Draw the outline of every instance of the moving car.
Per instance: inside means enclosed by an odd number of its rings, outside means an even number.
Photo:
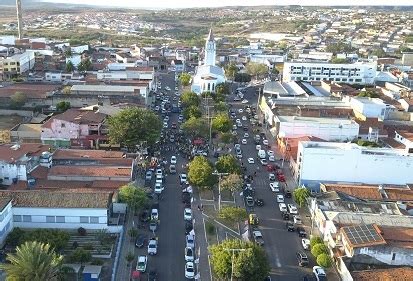
[[[145,180],[150,181],[152,178],[152,171],[147,171],[145,175]]]
[[[261,164],[262,166],[266,166],[268,164],[267,160],[262,158],[263,159],[260,159]]]
[[[158,209],[152,209],[151,212],[151,220],[158,220],[159,218],[159,216]]]
[[[287,212],[287,208],[285,203],[279,203],[279,208],[280,212]]]
[[[147,246],[148,254],[151,255],[155,255],[157,254],[157,250],[158,242],[156,238],[151,238],[148,243],[148,248]]]
[[[187,262],[185,265],[185,277],[189,279],[193,279],[195,277],[194,264],[193,262]]]
[[[179,179],[180,177],[180,183],[182,184],[187,182],[187,175],[183,173],[184,174],[180,174]]]
[[[301,237],[305,237],[303,238],[307,237],[307,233],[306,233],[304,228],[300,226],[297,227],[297,232],[300,238]]]
[[[145,255],[140,255],[142,256],[138,256],[137,267],[136,265],[136,270],[140,272],[144,272],[146,271],[147,263],[147,256]]]
[[[185,261],[187,262],[194,261],[194,252],[193,248],[189,247],[185,247]]]
[[[295,230],[294,224],[291,222],[287,222],[286,225],[287,230],[290,232],[294,232]]]
[[[174,165],[170,165],[169,170],[170,174],[176,174],[177,170],[176,172],[176,166]]]
[[[277,199],[277,203],[283,203],[284,201],[284,196],[280,194],[278,194],[277,197],[276,201]]]
[[[272,182],[269,184],[271,191],[275,192],[279,192],[280,191],[279,188],[279,183],[277,182]]]
[[[248,158],[248,160],[247,160],[249,164],[254,164],[255,163],[254,158]]]
[[[244,137],[241,142],[244,146],[245,145],[247,144],[247,141]]]
[[[276,180],[275,174],[271,173],[270,173],[268,177],[269,177],[269,180],[273,182],[274,181]]]
[[[171,156],[170,164],[176,164],[177,162],[177,157],[175,156]]]
[[[295,205],[293,204],[289,204],[287,205],[289,213],[292,214],[298,214],[298,211]]]
[[[161,183],[157,182],[155,183],[154,192],[156,194],[161,194],[164,188],[163,187]]]

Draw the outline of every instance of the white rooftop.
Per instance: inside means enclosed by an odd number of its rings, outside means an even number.
[[[345,124],[355,124],[357,123],[353,120],[349,119],[337,118],[327,118],[311,117],[291,116],[277,116],[276,119],[277,117],[280,122],[289,122],[294,123],[292,122],[309,123],[319,123],[344,125]]]

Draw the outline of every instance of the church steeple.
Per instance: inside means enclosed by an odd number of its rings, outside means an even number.
[[[215,66],[216,48],[216,46],[212,30],[212,27],[209,32],[208,37],[206,41],[205,48],[205,52],[204,65],[206,65]]]

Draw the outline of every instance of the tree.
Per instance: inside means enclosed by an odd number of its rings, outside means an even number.
[[[220,182],[221,189],[226,190],[233,192],[242,188],[243,181],[240,175],[233,173],[232,173],[222,178],[221,183]]]
[[[331,61],[331,63],[338,64],[343,64],[348,63],[348,60],[344,58],[333,58]]]
[[[73,63],[71,63],[73,62],[69,60],[66,64],[65,71],[68,72],[73,72],[75,68]]]
[[[109,135],[110,143],[121,144],[130,149],[134,148],[145,143],[148,145],[152,145],[159,140],[162,123],[159,117],[152,111],[135,107],[131,107],[123,110],[108,119]]]
[[[61,101],[56,104],[56,109],[59,111],[63,112],[69,109],[71,106],[70,102],[65,101]]]
[[[207,120],[200,118],[191,117],[186,121],[182,124],[182,128],[185,133],[190,136],[195,137],[201,137],[206,138],[209,134],[209,126]]]
[[[25,104],[27,100],[27,96],[24,93],[20,92],[16,92],[10,97],[11,101],[11,107],[14,108],[20,108]]]
[[[362,91],[356,96],[361,97],[377,98],[379,97],[379,93],[378,95],[375,91],[367,90],[366,91]]]
[[[92,254],[88,251],[80,247],[73,251],[73,252],[70,256],[71,263],[72,262],[78,262],[82,265],[85,263],[90,262],[92,258]]]
[[[323,244],[324,243],[321,237],[319,236],[315,236],[311,238],[310,241],[310,247],[312,248],[314,245],[322,243],[320,244]]]
[[[247,73],[251,75],[251,76],[255,76],[257,80],[259,78],[257,77],[265,74],[268,73],[268,68],[265,64],[252,62],[250,62],[246,65],[246,69]]]
[[[70,94],[71,92],[71,87],[69,86],[65,86],[62,91],[63,94]]]
[[[87,71],[92,69],[92,64],[89,58],[83,60],[78,64],[77,69],[78,67],[78,71],[83,72]]]
[[[216,182],[216,178],[213,174],[213,168],[211,164],[206,157],[202,156],[196,156],[189,164],[188,174],[189,182],[199,187],[207,187],[212,188]]]
[[[381,48],[377,48],[379,49],[374,49],[371,53],[372,56],[378,56],[376,57],[380,58],[386,57],[386,52]]]
[[[223,207],[219,212],[219,216],[222,220],[223,219],[230,221],[234,223],[241,221],[243,221],[247,219],[248,215],[245,208],[236,207],[230,206],[226,207]]]
[[[324,268],[330,268],[332,265],[332,261],[331,257],[327,254],[325,253],[321,253],[323,254],[318,255],[316,259],[318,265]]]
[[[132,252],[128,252],[127,256],[125,257],[128,264],[129,267],[130,265],[130,263],[134,260],[134,256]]]
[[[339,43],[334,43],[328,44],[325,50],[328,52],[332,53],[335,55],[338,53],[350,53],[356,50],[355,48],[351,47],[351,45],[345,42],[337,42]]]
[[[191,78],[191,75],[188,73],[182,73],[179,77],[179,79],[182,85],[184,86],[188,86],[190,82]]]
[[[180,99],[184,107],[188,107],[193,106],[197,107],[199,106],[201,101],[199,96],[195,93],[187,91],[187,92],[182,93]]]
[[[229,78],[230,78],[234,79],[237,73],[238,73],[238,69],[236,65],[233,63],[228,64],[225,68],[224,68],[226,76]]]
[[[238,82],[250,82],[251,80],[251,75],[247,73],[237,73],[234,78],[235,81]]]
[[[303,207],[306,203],[307,199],[310,195],[310,194],[309,190],[305,187],[300,187],[302,188],[298,188],[293,191],[293,194],[295,202],[301,207]]]
[[[215,91],[216,95],[220,95],[225,96],[231,94],[231,92],[230,85],[227,83],[221,83],[217,85],[216,86]]]
[[[233,136],[232,134],[228,132],[229,133],[223,133],[220,135],[220,139],[222,143],[227,144],[228,144],[233,140]]]
[[[229,117],[227,113],[218,113],[212,120],[212,128],[217,131],[224,133],[228,132],[231,130],[232,126],[232,121]]]
[[[247,242],[240,240],[224,240],[222,243],[216,244],[209,248],[211,255],[211,261],[212,267],[217,277],[226,280],[231,279],[231,272],[234,277],[241,280],[251,281],[258,280],[264,280],[270,271],[270,266],[267,258],[264,249],[258,245],[252,242]],[[231,249],[237,249],[237,251],[231,251]],[[240,251],[241,248],[245,251]],[[231,269],[233,264],[233,270]]]
[[[190,117],[198,118],[202,116],[202,112],[199,108],[198,106],[191,106],[184,108],[183,113],[184,118],[187,119],[192,118]]]
[[[216,112],[228,112],[228,105],[224,102],[223,101],[215,103],[214,108]]]
[[[316,257],[317,257],[321,254],[326,253],[324,254],[328,254],[329,251],[327,247],[324,243],[317,243],[319,244],[315,244],[311,249],[311,253]]]
[[[119,191],[119,201],[127,204],[129,208],[133,211],[137,211],[147,206],[148,202],[148,198],[145,191],[141,188],[138,188],[132,185],[133,184],[129,184],[121,187]]]
[[[64,51],[65,57],[71,57],[72,56],[72,52],[70,47],[69,47]]]
[[[235,156],[231,154],[226,154],[228,155],[223,155],[219,157],[215,165],[218,172],[223,173],[231,173],[240,174],[241,172],[241,168],[238,160]]]
[[[16,248],[16,253],[11,253],[7,254],[6,260],[10,262],[6,264],[0,264],[0,268],[6,272],[7,280],[31,280],[35,281],[52,280],[58,280],[58,276],[63,260],[63,256],[56,254],[49,244],[46,244],[34,241],[29,241]]]

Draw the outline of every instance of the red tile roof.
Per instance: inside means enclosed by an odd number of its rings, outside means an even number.
[[[388,245],[396,247],[413,249],[413,228],[401,227],[391,227],[379,226],[380,231],[381,229],[381,234]]]
[[[77,109],[71,108],[73,109],[69,109],[65,112],[54,116],[44,123],[43,127],[49,128],[54,119],[61,120],[78,124],[95,124],[102,123],[108,115],[90,110],[83,110]]]
[[[81,158],[96,159],[109,158],[122,159],[125,154],[123,153],[125,152],[117,151],[93,150],[70,149],[69,149],[58,149],[54,152],[53,157],[53,159],[74,159]]]
[[[356,281],[371,281],[375,280],[384,281],[409,281],[413,280],[413,269],[408,267],[403,267],[399,268],[376,269],[371,270],[355,271],[351,272],[352,277]]]
[[[122,177],[129,178],[131,175],[131,167],[120,167],[110,166],[112,167],[104,166],[92,166],[86,165],[88,166],[55,166],[51,167],[49,172],[49,176],[76,176],[83,177],[81,176],[90,177]]]
[[[33,84],[27,84],[21,83],[23,84],[14,84],[0,88],[0,97],[10,97],[16,93],[17,92],[21,92],[25,94],[28,98],[45,98],[47,93],[52,92],[52,91],[57,89],[59,87],[55,85]]]
[[[25,155],[40,156],[42,152],[46,152],[50,150],[52,146],[48,145],[24,143],[18,145],[14,144],[1,144],[0,147],[0,160],[4,161],[7,163],[14,163],[18,160]]]
[[[328,184],[326,183],[321,185],[321,189],[327,191],[325,192],[335,191],[342,192],[355,197],[362,199],[378,200],[382,200],[383,198],[379,190],[377,185],[357,185],[335,184]]]

